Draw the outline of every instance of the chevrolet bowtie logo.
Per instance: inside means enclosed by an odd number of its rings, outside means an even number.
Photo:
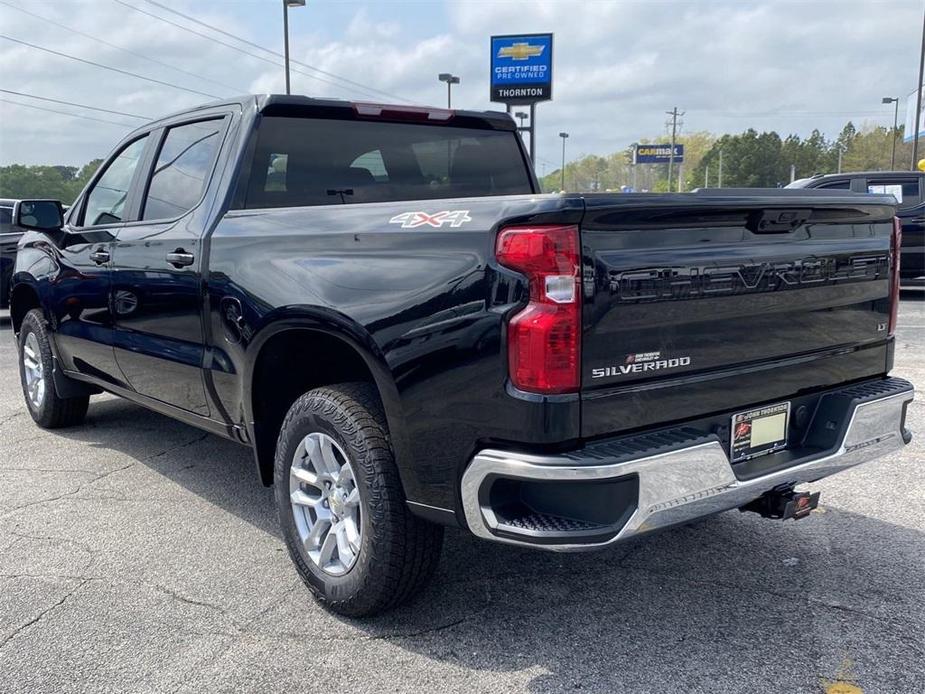
[[[526,42],[516,42],[511,45],[500,48],[497,57],[508,57],[514,60],[526,60],[533,57],[538,57],[543,53],[545,46],[541,45],[531,45]]]

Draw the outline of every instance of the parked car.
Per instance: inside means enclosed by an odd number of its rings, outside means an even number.
[[[8,307],[9,297],[9,292],[16,252],[16,247],[23,231],[13,225],[13,211],[16,200],[8,199],[0,199],[0,309]]]
[[[859,172],[813,176],[792,182],[787,188],[805,188],[835,190],[847,190],[864,193],[893,194],[898,203],[898,216],[902,224],[901,261],[901,279],[913,279],[925,276],[925,173],[916,171],[883,171],[877,172]]]
[[[400,603],[424,585],[437,566],[444,525],[463,527],[484,540],[557,551],[593,549],[736,507],[774,518],[802,518],[819,499],[795,487],[899,449],[912,439],[904,418],[914,390],[907,381],[890,377],[899,294],[894,197],[836,191],[728,190],[678,194],[543,195],[509,114],[412,108],[272,95],[211,104],[151,123],[123,139],[60,223],[31,231],[19,243],[11,311],[27,408],[38,425],[48,428],[80,424],[92,394],[104,390],[253,448],[258,479],[274,488],[282,535],[301,578],[325,605],[347,615],[370,615]]]

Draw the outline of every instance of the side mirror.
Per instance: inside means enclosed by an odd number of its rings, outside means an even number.
[[[63,226],[63,207],[61,202],[57,200],[43,199],[45,200],[21,200],[14,205],[13,220],[14,224],[25,229],[47,231],[60,230]]]

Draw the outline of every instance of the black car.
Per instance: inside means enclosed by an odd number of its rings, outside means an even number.
[[[897,212],[902,224],[901,263],[901,278],[907,280],[925,276],[925,173],[912,171],[880,171],[876,172],[857,172],[814,176],[792,182],[786,188],[813,188],[843,190],[866,193],[894,194],[899,204]]]

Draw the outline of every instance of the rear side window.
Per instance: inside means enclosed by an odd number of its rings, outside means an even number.
[[[908,206],[916,204],[920,198],[920,187],[918,178],[900,179],[873,179],[868,179],[868,193],[892,194],[896,198],[898,203]]]
[[[151,179],[143,209],[142,220],[170,219],[181,215],[196,205],[202,196],[212,168],[219,144],[223,120],[218,119],[175,126],[169,129],[163,142]]]
[[[850,179],[843,179],[819,185],[818,188],[823,189],[829,189],[850,190]]]
[[[0,207],[0,225],[8,226],[12,224],[12,208],[8,207]]]
[[[246,208],[302,206],[532,193],[531,180],[514,132],[417,124],[280,117],[265,117],[261,120],[245,201]]]
[[[135,172],[145,148],[149,136],[145,135],[126,146],[109,164],[88,194],[81,224],[89,226],[117,223],[123,221],[124,208]]]

